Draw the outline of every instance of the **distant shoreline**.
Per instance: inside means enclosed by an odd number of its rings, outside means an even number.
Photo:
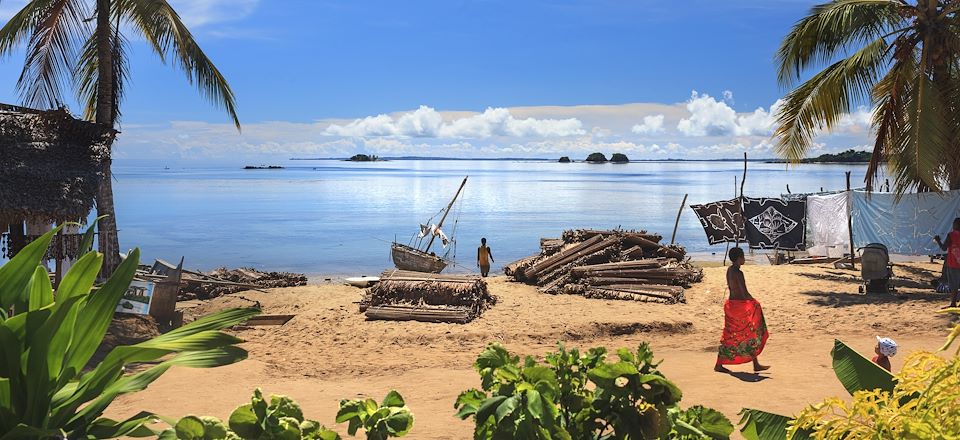
[[[402,157],[380,157],[378,161],[412,161],[416,160],[423,161],[517,161],[540,162],[558,162],[556,158],[465,158],[443,157],[428,157],[404,156]],[[671,159],[631,159],[629,163],[640,162],[743,162],[742,158],[738,159],[734,158],[726,159]],[[350,161],[350,158],[342,157],[324,157],[320,158],[290,158],[289,161]],[[778,163],[775,159],[768,158],[764,159],[748,159],[748,162],[757,163]],[[572,160],[572,163],[588,163],[583,160]]]

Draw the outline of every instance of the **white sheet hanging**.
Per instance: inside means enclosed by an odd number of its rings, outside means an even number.
[[[934,235],[943,236],[951,231],[953,219],[960,216],[960,191],[950,191],[940,194],[934,193],[904,194],[898,202],[894,193],[869,193],[854,191],[852,205],[854,244],[859,247],[869,243],[876,242],[886,245],[891,253],[914,255],[938,254],[942,252],[933,240]]]
[[[848,215],[850,208],[849,192],[820,195],[811,195],[807,197],[807,219],[809,230],[808,240],[810,245],[808,251],[813,255],[829,255],[829,247],[849,247],[849,240]]]

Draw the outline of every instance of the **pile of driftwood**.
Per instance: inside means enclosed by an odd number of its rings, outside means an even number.
[[[496,302],[496,297],[488,292],[486,283],[478,276],[444,275],[396,270],[388,270],[382,274],[378,283],[365,291],[364,297],[360,304],[360,311],[365,313],[368,319],[401,320],[411,320],[433,322],[467,323],[478,317]]]
[[[257,289],[302,286],[307,284],[307,277],[303,274],[283,272],[265,272],[250,268],[229,269],[222,267],[203,274],[205,278],[199,279],[184,277],[185,284],[181,287],[179,298],[184,299],[209,299],[246,290]]]
[[[506,275],[518,281],[540,286],[540,291],[553,294],[577,294],[592,298],[615,299],[672,303],[685,302],[684,288],[703,279],[703,271],[686,261],[686,251],[681,245],[660,245],[661,236],[643,231],[599,230],[580,229],[564,231],[562,238],[541,238],[541,253],[511,263],[504,268]]]

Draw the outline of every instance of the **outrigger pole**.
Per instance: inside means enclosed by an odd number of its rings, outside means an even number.
[[[442,226],[444,221],[449,213],[452,206],[455,202],[462,190],[466,183],[469,176],[466,176],[463,180],[460,186],[455,195],[448,205],[437,227],[438,231]],[[435,234],[431,234],[430,240],[424,252],[428,253],[431,246],[436,236]]]

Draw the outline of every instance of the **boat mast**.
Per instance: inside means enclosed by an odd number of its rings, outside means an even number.
[[[466,183],[468,178],[468,176],[463,179],[463,180],[458,190],[453,198],[448,205],[437,227],[438,231],[442,227],[443,223],[449,212],[452,206],[455,202]],[[437,235],[431,235],[430,242],[429,240],[428,245],[424,251],[424,252],[428,252],[433,242]]]

